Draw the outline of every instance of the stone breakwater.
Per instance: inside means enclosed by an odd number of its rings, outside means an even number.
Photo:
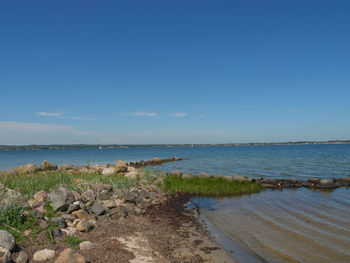
[[[242,175],[227,176],[219,175],[215,174],[211,175],[202,171],[199,176],[202,178],[221,178],[230,181],[238,181],[242,182],[246,181],[258,184],[266,188],[273,189],[295,188],[299,188],[303,187],[311,189],[320,189],[329,190],[341,187],[350,187],[350,177],[338,178],[332,178],[331,180],[325,179],[315,178],[311,178],[305,181],[301,180],[296,180],[295,178],[285,179],[256,178],[241,176]],[[191,173],[183,173],[178,170],[174,170],[169,173],[174,176],[181,176],[183,179],[188,178],[193,178],[196,176]]]
[[[76,166],[69,164],[63,164],[59,166],[46,160],[42,162],[40,166],[38,166],[35,164],[28,164],[14,168],[13,169],[0,171],[0,175],[7,175],[28,174],[37,172],[56,171],[64,171],[70,173],[101,173],[106,175],[113,174],[122,174],[131,177],[135,177],[135,169],[150,166],[160,165],[164,163],[184,160],[176,157],[170,157],[172,158],[164,159],[155,158],[146,161],[142,160],[138,162],[136,161],[126,162],[122,160],[117,160],[115,164],[106,164],[84,165]]]

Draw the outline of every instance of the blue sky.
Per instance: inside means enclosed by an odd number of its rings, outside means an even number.
[[[0,6],[0,144],[105,143],[212,143],[350,139],[350,1],[258,1],[85,1],[79,1],[1,1]]]

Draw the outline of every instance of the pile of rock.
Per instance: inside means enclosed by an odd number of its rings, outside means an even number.
[[[307,181],[297,180],[295,178],[287,179],[270,179],[264,178],[256,179],[256,183],[264,187],[273,189],[292,188],[297,188],[304,187],[312,189],[333,189],[341,187],[350,187],[350,177],[343,178],[332,178],[332,181],[327,179],[313,178],[308,179]]]
[[[35,164],[27,164],[19,167],[4,171],[0,171],[0,175],[5,174],[10,175],[25,174],[29,174],[37,172],[58,171],[64,171],[70,173],[101,173],[104,175],[124,175],[130,178],[136,178],[137,176],[136,169],[143,167],[156,165],[160,165],[167,162],[179,161],[183,159],[172,156],[171,158],[165,159],[154,158],[153,160],[144,161],[142,160],[138,162],[134,161],[129,163],[118,159],[114,165],[110,164],[102,165],[104,164],[96,164],[92,166],[87,165],[85,166],[76,166],[68,164],[62,164],[59,168],[56,164],[48,162],[47,160],[43,161],[39,167]]]
[[[258,184],[266,188],[274,189],[293,188],[297,188],[304,187],[314,189],[332,189],[340,187],[350,187],[350,177],[340,178],[332,178],[332,181],[325,179],[315,178],[311,178],[306,181],[298,180],[294,179],[296,178],[284,179],[257,178],[246,177],[240,175],[226,176],[214,174],[210,175],[205,172],[201,172],[199,176],[201,178],[221,178],[230,181],[250,182]],[[193,178],[196,176],[191,173],[183,173],[178,170],[174,170],[170,172],[170,175],[179,177],[184,178]]]
[[[42,225],[48,225],[48,219],[44,217],[46,212],[45,205],[45,201],[49,201],[53,209],[63,213],[58,217],[52,218],[52,221],[58,226],[57,235],[62,231],[68,235],[74,235],[77,231],[86,232],[91,231],[95,226],[98,221],[106,221],[113,217],[118,217],[145,213],[149,207],[165,204],[167,201],[167,195],[162,193],[161,189],[154,185],[148,186],[141,186],[133,188],[129,190],[122,190],[112,191],[112,186],[103,184],[93,184],[92,188],[79,192],[73,191],[63,187],[57,188],[52,193],[48,193],[41,191],[35,194],[32,200],[29,200],[29,204],[35,215],[42,219]],[[80,179],[77,186],[85,187],[84,181]]]

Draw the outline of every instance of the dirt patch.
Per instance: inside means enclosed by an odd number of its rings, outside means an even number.
[[[233,262],[226,252],[219,247],[196,217],[194,212],[185,211],[184,204],[189,201],[189,196],[176,196],[169,199],[167,203],[157,207],[149,209],[146,214],[142,215],[124,217],[112,218],[105,222],[98,222],[96,227],[92,232],[86,233],[79,233],[78,236],[81,240],[87,240],[96,243],[97,247],[93,249],[84,251],[78,250],[89,262],[102,263],[130,262],[131,263],[172,262],[177,263],[190,262]],[[64,238],[56,239],[56,244],[50,244],[45,240],[45,245],[37,247],[25,246],[23,248],[31,257],[35,251],[45,248],[55,249],[57,254],[69,245],[64,242]]]

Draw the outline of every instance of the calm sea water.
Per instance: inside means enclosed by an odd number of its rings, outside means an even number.
[[[293,145],[289,146],[253,146],[231,147],[199,147],[139,148],[115,149],[89,149],[55,150],[15,151],[0,151],[0,170],[4,169],[8,169],[28,163],[33,163],[40,164],[44,159],[59,164],[65,163],[77,165],[86,165],[88,161],[92,164],[99,163],[113,163],[119,159],[130,161],[149,160],[155,157],[164,158],[175,156],[189,159],[179,162],[168,163],[155,168],[158,169],[168,171],[176,169],[197,174],[204,172],[226,175],[240,174],[244,176],[259,177],[268,177],[283,178],[294,177],[300,179],[311,177],[329,178],[334,177],[342,177],[350,175],[350,145]]]
[[[243,196],[238,198],[214,199],[195,198],[191,201],[199,206],[202,218],[223,247],[227,249],[238,262],[350,262],[350,190],[342,187],[332,192],[316,192],[306,189],[275,191],[267,190],[257,194]],[[28,163],[40,164],[43,159],[60,164],[65,163],[77,165],[100,163],[113,163],[119,159],[130,161],[148,160],[155,157],[164,158],[175,156],[188,159],[178,162],[168,163],[152,168],[167,171],[178,169],[184,172],[230,175],[238,174],[253,177],[287,178],[294,177],[298,179],[306,179],[310,177],[330,178],[350,176],[350,145],[300,145],[296,146],[256,146],[234,147],[168,148],[139,148],[117,149],[51,150],[25,151],[6,151],[0,152],[0,169],[7,169]]]

